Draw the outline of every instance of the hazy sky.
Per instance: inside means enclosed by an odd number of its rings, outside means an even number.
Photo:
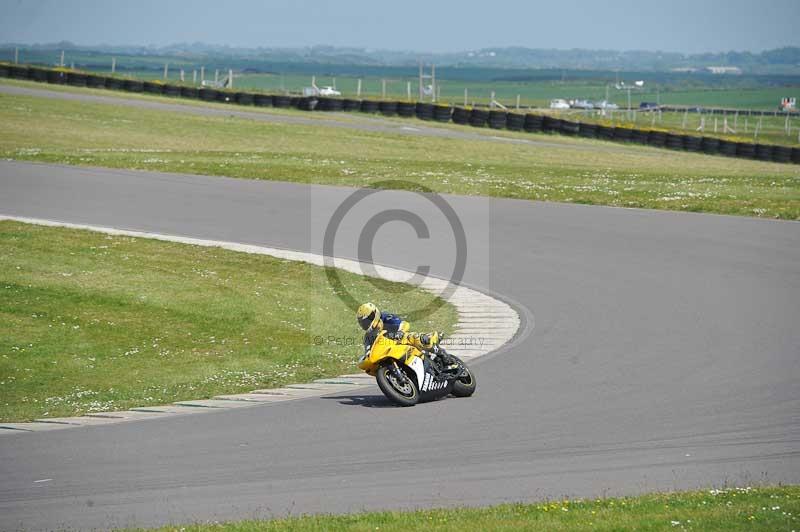
[[[608,0],[604,1],[504,0],[407,0],[399,2],[372,0],[262,0],[0,0],[0,42],[40,43],[67,40],[79,44],[114,44],[157,45],[197,41],[235,46],[305,46],[319,44],[427,51],[451,51],[504,46],[522,46],[534,48],[584,48],[660,50],[686,52],[741,50],[757,51],[789,45],[800,45],[800,0]]]

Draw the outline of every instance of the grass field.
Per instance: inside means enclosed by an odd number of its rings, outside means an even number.
[[[501,142],[435,138],[308,126],[273,124],[238,118],[206,117],[109,105],[50,100],[36,97],[0,95],[0,157],[20,160],[217,175],[246,178],[358,186],[389,178],[421,183],[439,192],[553,201],[800,219],[800,170],[798,166],[717,157],[554,136],[490,132],[494,136],[547,141],[540,146]],[[280,113],[308,116],[299,111],[285,110]],[[360,115],[346,115],[346,120],[359,120]]]
[[[415,530],[427,530],[460,532],[465,530],[610,531],[636,530],[641,531],[781,531],[792,532],[800,528],[800,486],[766,488],[734,488],[610,499],[549,501],[535,504],[510,504],[478,509],[427,510],[412,512],[386,512],[336,516],[310,516],[275,520],[171,526],[157,529],[162,532],[197,532],[314,531],[319,530],[364,532],[377,530],[384,532]]]
[[[357,371],[361,332],[352,314],[326,282],[324,269],[302,263],[224,250],[5,221],[0,223],[0,366],[0,421],[19,421],[157,404],[271,387]],[[375,285],[360,276],[341,272],[343,283],[354,296],[391,309],[420,308],[435,296],[418,290],[398,294],[393,283],[379,282]],[[453,306],[446,304],[425,320],[411,324],[416,328],[450,330],[457,317]],[[352,337],[355,343],[315,345],[314,336]]]

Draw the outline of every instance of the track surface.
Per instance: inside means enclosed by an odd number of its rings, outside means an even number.
[[[800,224],[743,218],[455,197],[446,197],[465,223],[471,252],[465,281],[510,296],[536,316],[536,327],[527,338],[477,366],[478,392],[472,399],[450,399],[406,409],[389,408],[377,390],[217,413],[0,438],[0,529],[121,526],[385,508],[458,505],[704,487],[725,483],[800,482]],[[0,162],[0,209],[1,213],[319,251],[318,226],[352,189],[215,178]],[[400,267],[414,268],[428,259],[413,240],[380,239],[375,255]],[[380,192],[402,204],[417,201],[407,192]],[[449,263],[433,261],[433,273],[449,275]]]

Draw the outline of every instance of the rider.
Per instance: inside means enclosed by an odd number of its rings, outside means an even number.
[[[439,349],[439,341],[441,334],[436,332],[428,333],[409,333],[409,324],[396,315],[386,312],[380,312],[376,305],[369,302],[361,305],[357,311],[357,319],[362,329],[366,331],[364,339],[365,354],[369,352],[381,331],[385,331],[385,336],[402,344],[412,345],[418,349],[431,353],[434,357],[444,351]]]

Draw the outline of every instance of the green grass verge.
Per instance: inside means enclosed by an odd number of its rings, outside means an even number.
[[[356,371],[361,334],[352,314],[327,282],[322,267],[226,250],[5,221],[0,223],[0,363],[0,421],[20,421],[134,407],[248,391]],[[395,310],[420,308],[435,296],[397,283],[379,282],[375,285],[358,275],[341,272],[342,284],[356,297]],[[413,327],[420,329],[451,329],[457,318],[455,308],[448,303]],[[315,336],[342,339],[316,345]]]
[[[502,138],[546,141],[547,145],[537,145],[436,138],[297,125],[273,124],[232,117],[207,117],[110,105],[52,100],[37,97],[0,95],[0,157],[33,161],[354,186],[363,186],[389,178],[420,183],[438,192],[579,203],[800,219],[800,166],[768,163],[553,136],[505,132],[485,132]],[[409,119],[408,125],[421,124]]]
[[[612,499],[552,501],[534,504],[509,504],[477,509],[470,508],[408,512],[383,512],[336,516],[312,516],[266,521],[249,521],[164,527],[156,530],[163,531],[202,532],[213,531],[236,532],[267,531],[378,531],[385,532],[415,530],[458,531],[468,530],[615,531],[627,530],[650,531],[753,531],[792,531],[800,529],[800,487],[741,488],[650,495]]]

